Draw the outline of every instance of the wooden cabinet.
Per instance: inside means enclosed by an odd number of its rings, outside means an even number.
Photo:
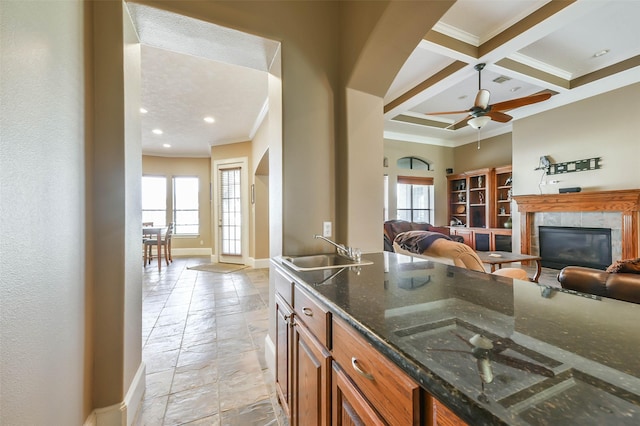
[[[328,338],[330,334],[331,315],[329,311],[314,300],[298,286],[294,287],[294,314],[295,318],[293,362],[294,377],[295,407],[291,416],[293,425],[330,425],[330,368],[331,356],[327,348],[329,344]]]
[[[293,405],[293,392],[292,359],[293,361],[292,342],[293,337],[292,330],[292,310],[288,304],[276,293],[275,301],[276,317],[276,357],[275,374],[277,395],[286,414],[291,417],[291,408]]]
[[[468,228],[462,227],[453,227],[449,230],[450,235],[454,235],[461,236],[463,239],[465,244],[471,247],[475,247],[474,236],[474,232]]]
[[[350,326],[340,320],[334,319],[333,324],[333,348],[332,353],[335,361],[354,385],[360,394],[364,397],[387,424],[398,425],[419,425],[421,420],[420,403],[421,388],[394,364],[378,352],[369,344]],[[334,409],[334,418],[339,417],[335,410],[343,410],[338,404]]]
[[[468,206],[467,223],[469,227],[475,227],[482,228],[490,226],[491,216],[491,210],[490,197],[488,189],[491,185],[491,180],[492,176],[487,168],[482,170],[468,173]]]
[[[452,219],[460,221],[464,226],[471,227],[489,227],[489,223],[491,219],[491,209],[489,188],[491,188],[492,182],[492,176],[491,169],[481,169],[479,170],[471,171],[460,174],[448,176],[449,194],[449,213]]]
[[[508,220],[510,224],[511,214],[512,176],[512,166],[503,166],[495,169],[494,187],[492,190],[494,206],[494,222],[491,227],[500,228],[504,228]]]
[[[449,422],[457,417],[432,397],[396,365],[380,353],[359,333],[342,319],[334,318],[330,311],[288,274],[277,268],[271,268],[275,277],[276,341],[276,388],[279,400],[292,425],[345,425],[452,425],[459,426],[465,424]]]
[[[451,219],[451,225],[455,225],[456,222],[466,226],[468,222],[468,218],[467,213],[468,213],[467,204],[468,197],[467,188],[467,178],[463,173],[458,175],[453,175],[447,176],[448,182],[448,193],[449,215]]]
[[[326,348],[322,346],[306,327],[300,322],[296,322],[294,337],[294,369],[296,400],[292,416],[292,424],[303,425],[330,425],[330,365],[331,359],[330,354]]]
[[[327,347],[328,330],[331,320],[330,313],[299,288],[287,275],[276,269],[275,275],[276,343],[276,391],[282,407],[291,420],[291,425],[330,425],[330,368],[331,356]]]
[[[279,270],[275,269],[274,277],[275,285],[275,298],[276,322],[275,327],[276,339],[275,343],[276,359],[275,369],[276,391],[284,411],[290,417],[293,404],[293,377],[292,372],[293,350],[293,307],[292,309],[294,281]]]
[[[332,376],[332,424],[336,426],[350,426],[369,425],[376,426],[385,424],[376,411],[364,397],[337,363],[333,361]]]
[[[501,167],[481,169],[448,176],[448,193],[449,213],[452,225],[457,222],[459,226],[451,226],[449,234],[462,236],[465,243],[476,250],[485,251],[511,251],[511,228],[505,227],[505,223],[511,224],[511,195],[512,169],[510,165]]]
[[[431,411],[430,424],[434,426],[464,426],[468,424],[462,420],[449,409],[441,403],[436,399],[430,396],[428,396],[427,400]]]

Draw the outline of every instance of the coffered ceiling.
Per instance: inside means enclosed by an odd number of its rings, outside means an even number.
[[[466,117],[467,113],[430,116],[429,111],[464,111],[472,108],[479,85],[475,64],[487,63],[481,75],[481,87],[490,91],[490,104],[547,91],[554,93],[550,100],[506,111],[514,119],[506,123],[490,122],[479,130],[481,139],[511,131],[513,121],[640,81],[640,0],[586,0],[570,1],[526,0],[458,0],[418,45],[399,72],[384,98],[385,137],[454,147],[478,139],[478,131],[467,125],[446,128],[451,124]],[[143,116],[143,154],[181,156],[210,156],[210,146],[251,139],[267,106],[267,69],[278,47],[276,43],[184,17],[129,3],[129,7],[142,43],[142,104],[149,112]],[[155,136],[151,131],[161,126],[164,134]],[[203,122],[205,116],[215,117],[215,123]],[[228,48],[239,43],[244,49]]]

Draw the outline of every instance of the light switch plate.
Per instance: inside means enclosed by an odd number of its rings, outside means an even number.
[[[332,222],[328,221],[329,222],[323,222],[323,237],[327,237],[327,238],[332,236]]]

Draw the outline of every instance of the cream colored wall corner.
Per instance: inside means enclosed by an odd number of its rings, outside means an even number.
[[[386,139],[384,143],[384,156],[387,160],[388,167],[384,167],[384,174],[389,176],[389,219],[397,219],[396,206],[396,200],[397,196],[396,187],[398,176],[413,176],[430,177],[434,178],[435,200],[435,216],[434,225],[439,226],[448,225],[448,204],[447,177],[446,168],[454,168],[454,148],[409,142]],[[397,160],[409,156],[414,156],[427,162],[432,166],[432,170],[428,171],[399,169],[397,165]]]
[[[453,148],[454,156],[454,173],[461,173],[466,171],[510,165],[512,165],[512,133],[510,132],[501,135],[481,140],[479,150],[477,142],[467,144]]]

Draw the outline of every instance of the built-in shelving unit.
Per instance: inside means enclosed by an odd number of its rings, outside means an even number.
[[[498,228],[504,228],[506,223],[511,223],[512,173],[512,167],[510,166],[501,167],[495,168],[495,188],[492,192],[494,195],[495,207],[495,221],[491,226]]]
[[[511,251],[511,207],[512,185],[512,166],[498,167],[475,170],[448,176],[448,199],[451,234],[462,236],[467,244],[477,250],[490,250]]]

